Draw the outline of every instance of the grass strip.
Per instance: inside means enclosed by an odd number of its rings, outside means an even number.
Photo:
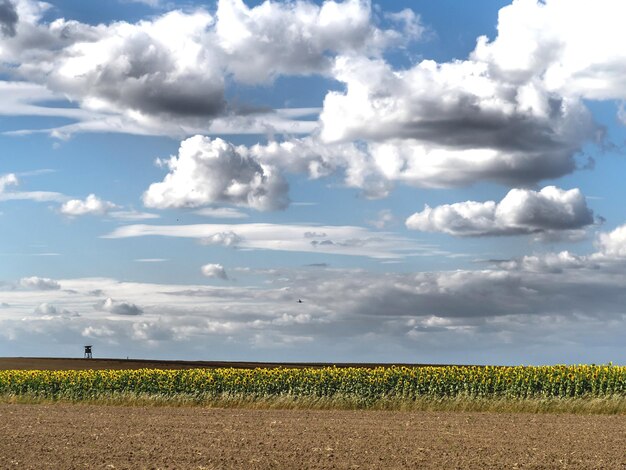
[[[81,405],[161,407],[187,407],[196,406],[213,408],[278,409],[402,411],[457,412],[528,413],[557,413],[582,414],[626,415],[626,396],[561,398],[551,397],[542,398],[468,397],[419,397],[415,399],[388,398],[373,400],[366,400],[351,396],[318,397],[278,396],[257,397],[228,395],[204,397],[185,395],[145,394],[116,392],[93,398],[84,398],[80,399],[43,397],[35,394],[0,394],[0,404],[49,404],[61,403]]]

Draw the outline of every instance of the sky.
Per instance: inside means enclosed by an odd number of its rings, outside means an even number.
[[[626,363],[626,214],[623,202],[626,198],[626,31],[623,27],[626,5],[622,0],[404,1],[96,0],[0,0],[0,356],[82,357],[83,345],[92,344],[94,357],[214,360],[499,364]]]

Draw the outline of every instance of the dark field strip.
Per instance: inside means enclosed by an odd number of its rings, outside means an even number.
[[[515,414],[498,413],[281,410],[93,406],[60,404],[48,405],[0,405],[0,468],[41,469],[108,469],[177,468],[202,469],[427,469],[490,469],[513,468],[536,469],[626,469],[626,416]]]
[[[230,368],[245,369],[285,367],[292,368],[320,368],[332,366],[343,368],[348,367],[359,367],[366,368],[387,367],[392,365],[384,363],[315,363],[265,362],[207,361],[183,361],[109,358],[88,359],[76,358],[52,358],[18,357],[4,358],[0,357],[0,370],[103,370],[108,369],[117,370],[154,369],[171,370],[201,368],[211,369],[216,368]],[[413,367],[436,366],[433,364],[407,364],[399,363],[394,365]]]

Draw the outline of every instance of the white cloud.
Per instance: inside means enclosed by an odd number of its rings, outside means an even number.
[[[40,316],[45,317],[63,316],[68,318],[73,317],[77,317],[81,316],[78,313],[59,308],[49,303],[45,302],[40,304],[34,309],[33,313]]]
[[[534,255],[524,256],[518,259],[501,262],[496,264],[505,269],[516,270],[520,270],[528,272],[561,273],[565,270],[592,268],[593,269],[598,267],[592,262],[593,254],[591,257],[585,256],[581,256],[565,251],[557,253],[549,253],[541,255]]]
[[[201,239],[201,243],[205,245],[237,246],[242,242],[242,238],[232,230],[227,232],[221,232],[205,237]]]
[[[35,308],[34,312],[35,314],[44,315],[56,315],[60,313],[58,309],[53,305],[48,303],[42,303]]]
[[[71,119],[86,119],[95,117],[96,115],[80,108],[72,107],[54,107],[44,104],[47,102],[65,100],[64,94],[52,92],[43,85],[32,83],[0,80],[0,97],[4,105],[0,109],[0,115],[13,116],[32,116],[55,117],[63,117]],[[10,134],[10,132],[5,132],[5,134]]]
[[[50,128],[24,129],[3,132],[4,135],[22,136],[40,133],[48,134],[53,138],[66,140],[76,133],[119,133],[155,136],[168,136],[178,138],[199,134],[224,135],[237,134],[281,134],[294,135],[312,133],[318,126],[317,121],[300,119],[302,108],[289,109],[261,110],[252,114],[242,115],[231,114],[213,118],[210,123],[203,119],[178,117],[167,120],[162,116],[151,115],[146,116],[134,114],[124,115],[82,110],[79,115],[70,116],[81,120],[74,123]],[[69,112],[64,108],[51,108],[43,106],[33,106],[33,109],[15,108],[20,110],[18,114],[29,115],[37,115],[68,116]]]
[[[243,206],[259,210],[273,210],[285,208],[288,204],[287,192],[288,188],[287,183],[274,167],[260,163],[248,154],[245,147],[237,147],[220,139],[212,139],[201,136],[195,136],[181,142],[178,156],[173,156],[164,163],[170,171],[161,182],[152,184],[144,194],[143,201],[146,206],[156,208],[198,207],[219,202]]]
[[[113,300],[113,299],[109,297],[104,300],[100,301],[94,305],[94,309],[118,315],[124,315],[131,316],[140,315],[144,312],[142,308],[133,303]]]
[[[16,175],[13,173],[8,174],[0,175],[0,193],[4,193],[6,186],[16,185],[18,184],[18,180]]]
[[[395,218],[391,210],[385,209],[378,212],[376,219],[368,221],[368,223],[373,226],[381,230],[395,221]]]
[[[249,152],[261,161],[274,165],[289,172],[298,173],[307,173],[309,177],[315,179],[330,175],[340,170],[343,171],[346,186],[362,189],[365,196],[369,198],[386,197],[394,184],[377,168],[367,144],[356,144],[351,142],[341,143],[323,143],[317,135],[300,138],[292,138],[282,142],[270,142],[264,145],[257,144],[249,148]]]
[[[206,30],[213,22],[212,15],[202,11],[186,14],[179,11],[172,11],[151,21],[143,21],[136,24],[120,22],[98,28],[94,38],[74,42],[56,56],[45,83],[54,90],[63,92],[80,101],[82,106],[90,110],[127,114],[137,113],[138,120],[154,114],[213,117],[224,110],[224,84],[216,55],[206,41]]]
[[[68,197],[63,194],[57,192],[41,191],[12,191],[10,192],[6,192],[0,193],[0,201],[5,201],[26,200],[38,202],[63,202],[68,200]]]
[[[600,253],[604,256],[614,258],[626,258],[626,224],[619,227],[608,233],[599,233],[598,238],[596,245],[599,249]]]
[[[244,212],[231,208],[202,208],[193,212],[199,215],[214,218],[239,219],[246,218],[250,216]]]
[[[623,77],[626,72],[626,51],[620,46],[626,39],[626,34],[620,20],[626,13],[626,5],[618,0],[601,0],[592,4],[583,0],[551,0],[544,2],[532,0],[515,1],[499,11],[498,20],[498,36],[491,42],[485,37],[479,38],[473,59],[491,64],[494,74],[506,80],[521,82],[537,79],[542,81],[547,89],[565,95],[573,95],[595,100],[626,99],[626,86]]]
[[[122,2],[131,3],[141,3],[147,5],[151,7],[156,8],[161,6],[161,0],[121,0]]]
[[[61,288],[61,285],[56,281],[52,279],[48,278],[44,278],[36,276],[26,277],[19,280],[19,285],[24,288],[34,290],[57,290]]]
[[[219,0],[216,14],[217,20],[215,30],[217,42],[226,54],[227,68],[240,81],[251,83],[268,80],[280,74],[296,74],[319,73],[328,70],[331,65],[330,55],[334,53],[363,53],[378,54],[385,48],[393,44],[400,44],[418,38],[423,32],[419,17],[406,10],[391,18],[404,24],[402,30],[380,30],[372,24],[370,0],[326,1],[320,6],[310,2],[264,2],[258,6],[249,9],[242,0]]]
[[[604,356],[607,345],[615,345],[610,351],[613,356],[623,342],[620,333],[626,325],[622,307],[626,301],[624,258],[599,251],[588,256],[565,252],[538,254],[496,265],[489,269],[403,273],[369,272],[357,269],[289,269],[257,270],[250,273],[268,280],[262,287],[150,284],[99,278],[62,280],[63,290],[27,292],[0,285],[0,296],[7,305],[0,320],[0,335],[16,352],[22,344],[35,342],[47,348],[82,335],[101,339],[100,348],[123,354],[131,345],[149,356],[157,349],[164,353],[175,351],[182,357],[193,357],[198,344],[234,358],[243,351],[264,355],[272,340],[280,341],[291,355],[303,354],[302,360],[324,350],[323,360],[337,358],[404,358],[407,362],[419,351],[431,360],[464,356],[475,362],[493,363],[494,353],[504,362],[558,361],[558,357],[574,355],[582,362],[601,362],[620,358]],[[116,304],[146,305],[142,315],[112,315],[106,308],[81,317],[57,315],[31,315],[42,302],[53,305],[56,310],[83,311],[94,305],[95,291],[107,293],[108,299],[126,299],[104,301],[112,311]],[[302,337],[312,338],[313,348],[296,342]],[[541,358],[527,355],[541,344]]]
[[[335,76],[347,86],[347,92],[334,91],[327,94],[320,120],[322,125],[321,138],[327,143],[366,139],[369,143],[365,157],[350,164],[358,174],[375,176],[419,186],[442,187],[466,185],[482,179],[508,183],[534,183],[543,179],[561,176],[574,170],[576,164],[574,157],[586,140],[593,137],[596,129],[586,108],[575,98],[563,97],[547,91],[537,83],[511,84],[492,76],[488,64],[469,61],[438,64],[432,61],[424,61],[407,70],[394,70],[383,61],[340,56],[336,61]]]
[[[261,161],[293,173],[308,173],[311,178],[319,178],[331,174],[342,163],[356,157],[354,149],[352,145],[338,146],[329,146],[325,145],[317,139],[312,137],[307,137],[299,139],[290,139],[283,142],[272,141],[266,144],[257,144],[249,148],[249,152],[256,158]]]
[[[310,132],[316,123],[283,117],[282,113],[267,113],[246,104],[227,103],[225,91],[225,77],[233,77],[236,82],[265,83],[280,75],[324,74],[328,72],[334,56],[339,53],[361,53],[379,55],[391,45],[401,45],[418,38],[423,30],[418,16],[407,10],[388,17],[397,29],[378,29],[369,0],[326,1],[321,6],[309,1],[287,2],[266,2],[251,8],[239,0],[219,0],[214,13],[201,8],[189,11],[175,10],[135,23],[122,21],[94,26],[72,20],[58,19],[47,22],[43,18],[50,5],[32,0],[16,0],[17,21],[7,7],[14,5],[4,0],[0,13],[0,28],[7,33],[0,48],[0,63],[13,65],[7,69],[17,78],[45,86],[48,91],[77,103],[80,109],[55,109],[33,104],[43,100],[24,97],[9,102],[8,109],[20,114],[61,115],[75,118],[79,122],[46,131],[62,138],[74,132],[119,132],[184,136],[207,131],[223,133],[244,132],[265,133],[271,130],[294,133]],[[156,0],[139,0],[156,7]],[[42,86],[38,94],[46,92]]]
[[[227,243],[231,240],[236,240],[238,249],[255,249],[363,256],[385,259],[409,256],[444,255],[449,254],[429,245],[423,245],[413,240],[401,237],[391,233],[372,231],[362,227],[350,226],[290,225],[259,223],[250,224],[207,224],[185,225],[131,225],[118,227],[103,238],[124,238],[146,236],[158,236],[192,238],[211,243]],[[310,233],[323,234],[319,237],[311,239]]]
[[[207,264],[202,266],[201,270],[203,275],[210,278],[222,279],[223,280],[228,280],[228,276],[224,267],[220,264]]]
[[[284,345],[300,337],[312,337],[317,351],[322,343],[329,355],[346,354],[345,349],[337,349],[338,342],[354,351],[350,357],[382,357],[383,349],[372,351],[373,343],[392,350],[393,357],[413,357],[416,348],[441,359],[452,348],[450,358],[463,354],[473,359],[499,351],[517,362],[529,362],[524,349],[548,342],[555,350],[554,362],[561,355],[576,350],[585,352],[583,362],[598,361],[596,348],[621,339],[606,333],[608,324],[611,331],[622,331],[624,324],[621,306],[624,301],[623,260],[604,257],[596,260],[595,255],[579,256],[565,252],[525,258],[522,264],[481,270],[415,273],[369,273],[363,270],[275,270],[262,275],[275,280],[280,287],[250,288],[235,286],[221,287],[127,283],[106,279],[62,280],[66,291],[49,291],[50,301],[76,311],[93,298],[89,293],[97,289],[136,304],[151,304],[143,316],[118,319],[98,318],[65,320],[40,326],[34,318],[25,323],[19,310],[9,310],[3,318],[0,335],[29,338],[39,330],[47,338],[82,331],[98,337],[116,351],[131,343],[145,351],[157,344],[160,350],[192,351],[188,347],[204,338],[220,351],[235,354],[250,347],[252,341],[258,354],[265,351],[263,344],[279,338]],[[26,296],[32,293],[9,291],[1,293],[8,303],[32,310],[40,302]],[[365,337],[377,338],[365,351],[362,345]],[[328,235],[327,229],[307,230]],[[540,360],[551,354],[544,348]],[[313,349],[304,348],[304,354],[314,354]],[[486,356],[480,362],[494,362]],[[297,303],[298,298],[306,299],[302,305]],[[294,347],[303,352],[303,344]]]
[[[44,191],[8,191],[6,190],[8,186],[15,186],[19,185],[19,180],[14,172],[8,174],[0,175],[0,201],[29,200],[37,202],[48,202],[46,201],[61,202],[66,201],[67,197],[61,193]]]
[[[116,219],[121,220],[143,220],[156,219],[161,217],[157,214],[132,210],[120,210],[108,212],[108,215]]]
[[[113,209],[117,208],[117,206],[110,202],[102,200],[93,194],[89,194],[85,200],[72,199],[68,201],[61,206],[60,211],[64,215],[72,217],[87,215],[102,215],[106,214]]]
[[[157,214],[133,210],[125,210],[120,206],[109,201],[102,200],[94,194],[90,194],[83,200],[77,199],[67,200],[59,209],[60,213],[69,217],[76,217],[88,215],[105,215],[115,219],[125,221],[157,219],[161,217]]]
[[[511,235],[564,231],[580,229],[593,223],[593,213],[587,206],[585,198],[579,189],[564,190],[553,186],[548,186],[539,191],[520,189],[512,189],[498,204],[494,201],[478,202],[470,201],[433,207],[426,206],[422,212],[415,213],[406,220],[406,224],[409,229],[424,231],[441,232],[457,236],[478,236]]]

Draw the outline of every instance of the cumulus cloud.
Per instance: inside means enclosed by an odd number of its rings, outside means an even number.
[[[84,200],[76,199],[72,199],[65,202],[59,209],[60,213],[69,217],[77,217],[87,215],[106,215],[114,219],[126,221],[139,220],[147,220],[161,218],[158,214],[133,210],[125,210],[120,206],[108,201],[103,200],[94,194],[90,194]]]
[[[424,32],[419,17],[408,9],[390,18],[403,24],[400,30],[382,30],[373,25],[370,0],[326,1],[320,6],[310,2],[264,2],[260,5],[252,8],[247,7],[242,0],[219,0],[215,31],[218,44],[226,52],[228,68],[238,80],[249,83],[257,83],[261,80],[268,80],[279,74],[295,74],[320,73],[330,69],[332,62],[330,57],[331,53],[353,53],[378,54],[392,44],[399,44],[418,37]]]
[[[4,36],[13,37],[16,33],[16,27],[18,20],[18,15],[14,4],[9,0],[0,0],[0,32]]]
[[[27,277],[20,279],[19,284],[21,287],[32,290],[57,290],[61,288],[60,284],[56,281],[52,279],[48,278],[44,278],[36,276]]]
[[[460,61],[440,64],[426,60],[407,70],[394,70],[385,61],[341,56],[335,64],[335,77],[346,84],[346,92],[334,91],[327,94],[320,117],[322,141],[329,143],[365,139],[368,143],[366,157],[353,163],[354,171],[420,186],[443,187],[466,185],[482,179],[511,184],[528,184],[564,175],[574,170],[576,165],[574,157],[586,140],[594,137],[596,129],[589,112],[578,99],[549,92],[538,83],[509,83],[491,75],[489,64],[470,61]]]
[[[86,215],[102,215],[106,214],[111,210],[116,208],[116,205],[108,201],[104,201],[93,194],[89,194],[85,200],[74,199],[68,201],[61,206],[60,211],[63,214],[67,216],[74,217]]]
[[[420,186],[447,187],[466,185],[481,180],[490,180],[510,185],[528,185],[570,173],[577,167],[576,156],[587,141],[597,139],[600,132],[582,100],[625,99],[626,91],[622,78],[626,68],[626,54],[619,45],[624,32],[618,22],[625,12],[621,2],[607,0],[598,5],[578,0],[573,2],[522,0],[500,9],[497,37],[491,41],[482,36],[468,59],[442,63],[426,60],[404,69],[395,69],[383,60],[349,55],[336,58],[333,75],[346,86],[346,90],[327,93],[320,118],[322,140],[326,143],[365,140],[364,157],[348,163],[347,167],[360,178],[352,178],[353,186],[366,187],[378,178]],[[580,24],[586,24],[585,35],[580,32]]]
[[[6,186],[16,185],[18,184],[18,180],[16,175],[13,173],[9,173],[11,174],[0,175],[0,193],[4,193]]]
[[[619,275],[626,267],[624,263],[626,259],[626,225],[621,225],[608,232],[598,232],[595,243],[596,251],[586,255],[579,255],[566,251],[555,253],[547,253],[536,255],[527,255],[517,259],[494,261],[496,265],[502,269],[529,272],[560,273],[571,273],[581,272],[583,276],[599,276],[603,273]],[[599,278],[597,282],[602,283]]]
[[[113,300],[113,299],[109,297],[105,299],[96,303],[93,307],[97,310],[106,312],[118,315],[122,315],[131,316],[140,315],[144,312],[142,308],[133,303]]]
[[[336,146],[327,146],[315,137],[305,137],[300,139],[294,138],[282,142],[272,141],[266,144],[256,144],[249,149],[250,153],[259,160],[268,164],[273,165],[293,173],[306,173],[312,178],[316,179],[333,173],[341,163],[353,160],[359,156],[352,145]]]
[[[498,204],[494,201],[479,202],[471,201],[443,205],[432,208],[426,205],[424,211],[413,214],[406,221],[406,226],[410,229],[422,231],[441,232],[456,236],[478,236],[513,235],[573,230],[580,229],[593,223],[593,211],[587,207],[585,198],[579,189],[564,190],[553,186],[548,186],[539,191],[520,189],[512,189]]]
[[[99,111],[130,113],[135,112],[146,117],[153,114],[211,117],[222,113],[225,107],[223,78],[216,58],[209,44],[205,44],[206,29],[213,23],[212,15],[202,11],[186,14],[179,11],[173,11],[151,21],[143,21],[136,24],[120,22],[100,27],[93,31],[93,37],[75,41],[57,54],[46,79],[46,84],[54,90],[63,92],[80,101],[83,107]]]
[[[310,122],[288,119],[286,123],[269,114],[259,122],[250,115],[260,111],[249,105],[228,103],[226,96],[226,78],[250,84],[266,83],[281,75],[324,74],[330,70],[332,59],[337,53],[362,53],[376,56],[392,45],[404,44],[419,37],[423,29],[418,16],[405,11],[388,18],[393,27],[389,29],[378,28],[369,0],[326,1],[321,6],[311,1],[287,2],[266,2],[250,8],[242,0],[219,0],[214,12],[201,8],[190,11],[175,10],[134,23],[122,21],[94,26],[61,18],[46,23],[43,18],[50,5],[32,0],[1,1],[0,6],[0,27],[7,37],[0,50],[0,62],[13,65],[9,70],[18,78],[39,83],[77,103],[90,115],[76,116],[80,122],[49,131],[60,137],[79,131],[100,131],[187,135],[209,128],[216,133],[231,127],[265,133],[269,124],[297,133],[298,125],[310,129]]]
[[[61,308],[49,303],[45,302],[40,304],[34,309],[33,314],[40,315],[46,317],[54,316],[75,317],[81,316],[78,313],[72,312],[66,309]]]
[[[387,178],[377,167],[372,156],[369,144],[348,142],[330,143],[323,142],[317,135],[300,138],[291,138],[282,142],[273,141],[266,144],[257,144],[249,148],[249,152],[262,162],[276,166],[289,172],[306,174],[314,180],[341,171],[344,175],[345,186],[359,188],[367,198],[375,198],[386,197],[389,193],[393,186],[393,181]]]
[[[42,303],[35,308],[34,312],[35,314],[46,315],[56,315],[60,313],[58,309],[53,305],[48,303]]]
[[[524,256],[518,259],[502,261],[496,263],[499,267],[510,270],[519,270],[529,272],[535,272],[552,273],[556,274],[564,272],[564,270],[583,269],[596,269],[599,267],[593,261],[594,256],[581,256],[565,251],[557,253],[548,253],[541,255],[530,255]]]
[[[596,245],[603,256],[621,258],[626,258],[626,225],[623,225],[607,233],[599,233]]]
[[[210,278],[222,279],[223,280],[228,280],[228,276],[224,267],[220,264],[207,264],[202,266],[201,270],[203,275]]]
[[[206,245],[238,246],[242,241],[242,237],[236,233],[232,231],[226,232],[221,232],[205,237],[201,239],[201,243]]]
[[[275,167],[260,163],[253,157],[249,155],[245,146],[237,147],[218,138],[213,140],[202,136],[195,136],[181,142],[178,156],[173,156],[163,164],[170,170],[162,182],[152,184],[143,195],[144,204],[149,207],[162,208],[197,207],[220,202],[253,208],[261,211],[283,209],[288,205],[288,184]]]
[[[624,4],[617,0],[603,0],[591,4],[583,0],[566,1],[554,0],[543,2],[533,0],[515,1],[498,12],[498,36],[492,42],[483,36],[479,38],[472,59],[490,64],[494,74],[508,81],[520,82],[535,79],[541,80],[547,89],[565,95],[573,95],[591,99],[626,99],[626,85],[622,78],[626,70],[626,52],[618,45],[626,39],[626,35],[620,21],[626,12]],[[581,35],[581,27],[584,23],[584,31]]]

